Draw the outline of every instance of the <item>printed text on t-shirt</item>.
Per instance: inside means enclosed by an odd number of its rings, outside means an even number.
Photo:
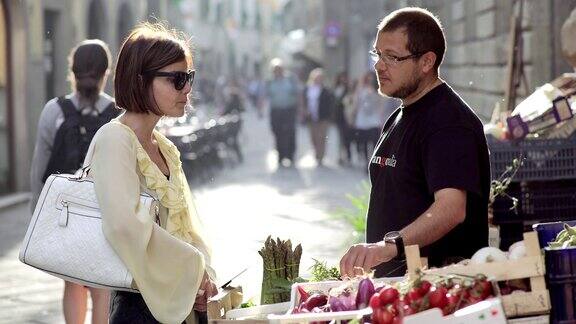
[[[390,167],[395,167],[396,165],[397,160],[396,160],[394,155],[391,155],[393,156],[389,158],[385,158],[378,156],[373,156],[372,159],[371,163],[379,165],[381,167],[389,166]]]

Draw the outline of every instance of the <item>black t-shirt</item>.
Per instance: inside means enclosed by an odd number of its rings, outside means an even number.
[[[408,106],[398,108],[387,121],[370,163],[370,176],[372,187],[367,218],[367,242],[371,243],[381,241],[385,233],[402,229],[414,221],[429,208],[434,201],[434,192],[447,188],[456,188],[467,191],[466,216],[465,221],[457,226],[445,236],[427,247],[422,248],[421,255],[429,257],[429,265],[438,266],[458,258],[468,258],[481,247],[487,246],[488,240],[487,212],[490,181],[490,170],[488,150],[481,121],[468,106],[447,84],[443,83],[430,91],[416,102]],[[392,262],[378,267],[376,275],[402,275],[404,270],[392,272],[399,264]]]

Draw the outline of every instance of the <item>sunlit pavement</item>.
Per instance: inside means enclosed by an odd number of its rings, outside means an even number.
[[[246,297],[258,296],[263,272],[261,258],[257,253],[268,235],[292,240],[293,245],[301,243],[304,251],[300,268],[301,274],[307,274],[313,258],[326,261],[330,265],[337,265],[340,257],[345,250],[345,244],[350,238],[350,231],[347,226],[332,219],[329,214],[343,207],[349,207],[345,194],[360,192],[360,183],[367,178],[360,166],[353,168],[339,168],[336,157],[337,137],[335,128],[330,129],[327,151],[327,157],[323,167],[316,167],[306,127],[299,127],[297,139],[297,162],[295,168],[278,168],[276,154],[273,150],[273,139],[270,132],[268,119],[257,119],[255,114],[247,113],[241,137],[245,158],[245,162],[216,176],[213,182],[195,191],[198,210],[210,233],[214,248],[214,266],[218,273],[220,281],[224,282],[245,267],[251,268],[233,283],[242,285]]]
[[[210,235],[213,248],[213,265],[222,283],[244,268],[249,267],[248,271],[231,284],[243,286],[246,298],[254,297],[257,303],[262,279],[262,262],[257,252],[268,235],[292,240],[293,245],[301,243],[304,251],[300,270],[303,275],[307,274],[313,258],[325,261],[330,265],[336,265],[350,236],[347,226],[330,218],[329,214],[342,207],[349,207],[345,194],[360,192],[360,183],[367,178],[361,167],[340,168],[335,161],[337,140],[335,128],[330,130],[325,167],[316,167],[309,141],[307,128],[300,127],[297,138],[297,164],[295,168],[278,168],[267,119],[258,119],[252,111],[245,113],[241,141],[245,159],[244,163],[220,171],[211,182],[202,184],[190,183],[196,198],[198,211]],[[17,259],[19,246],[30,218],[27,205],[23,204],[0,212],[0,323],[63,323],[61,312],[61,293],[63,285],[61,280],[22,264]]]

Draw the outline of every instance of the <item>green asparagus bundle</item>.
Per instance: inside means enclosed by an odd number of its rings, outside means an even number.
[[[299,276],[299,270],[300,260],[302,253],[302,248],[299,243],[293,251],[291,240],[284,241],[279,238],[275,240],[269,236],[266,240],[263,248],[258,252],[263,259],[263,278],[261,296],[261,305],[268,304],[285,302],[290,300],[290,293],[284,289],[279,289],[278,282],[291,282]]]
[[[576,246],[576,227],[570,227],[568,224],[564,223],[564,229],[560,232],[558,234],[555,240],[549,243],[549,248],[565,248],[569,247]]]

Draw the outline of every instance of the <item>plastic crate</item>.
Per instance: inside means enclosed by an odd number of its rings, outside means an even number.
[[[564,249],[555,249],[545,248],[545,258],[547,272],[546,274],[548,281],[552,306],[551,323],[558,324],[576,323],[576,304],[574,300],[576,297],[576,247],[571,247]]]
[[[490,151],[490,160],[492,175],[492,179],[497,179],[512,163],[514,159],[522,157],[524,162],[513,179],[513,182],[526,181],[534,181],[566,179],[576,179],[576,138],[558,139],[530,139],[518,142],[502,142],[489,137],[488,144]]]
[[[571,220],[576,219],[576,180],[558,180],[554,181],[536,181],[516,183],[511,183],[507,190],[507,194],[518,199],[517,211],[511,210],[512,204],[510,199],[498,196],[493,205],[494,224],[498,224],[520,222],[547,222]]]
[[[571,221],[555,222],[551,222],[534,224],[533,228],[538,234],[539,243],[541,247],[547,247],[549,242],[554,241],[559,232],[561,232],[564,228],[564,223],[565,223],[571,226],[576,226],[576,220]],[[576,215],[573,217],[576,219]]]

